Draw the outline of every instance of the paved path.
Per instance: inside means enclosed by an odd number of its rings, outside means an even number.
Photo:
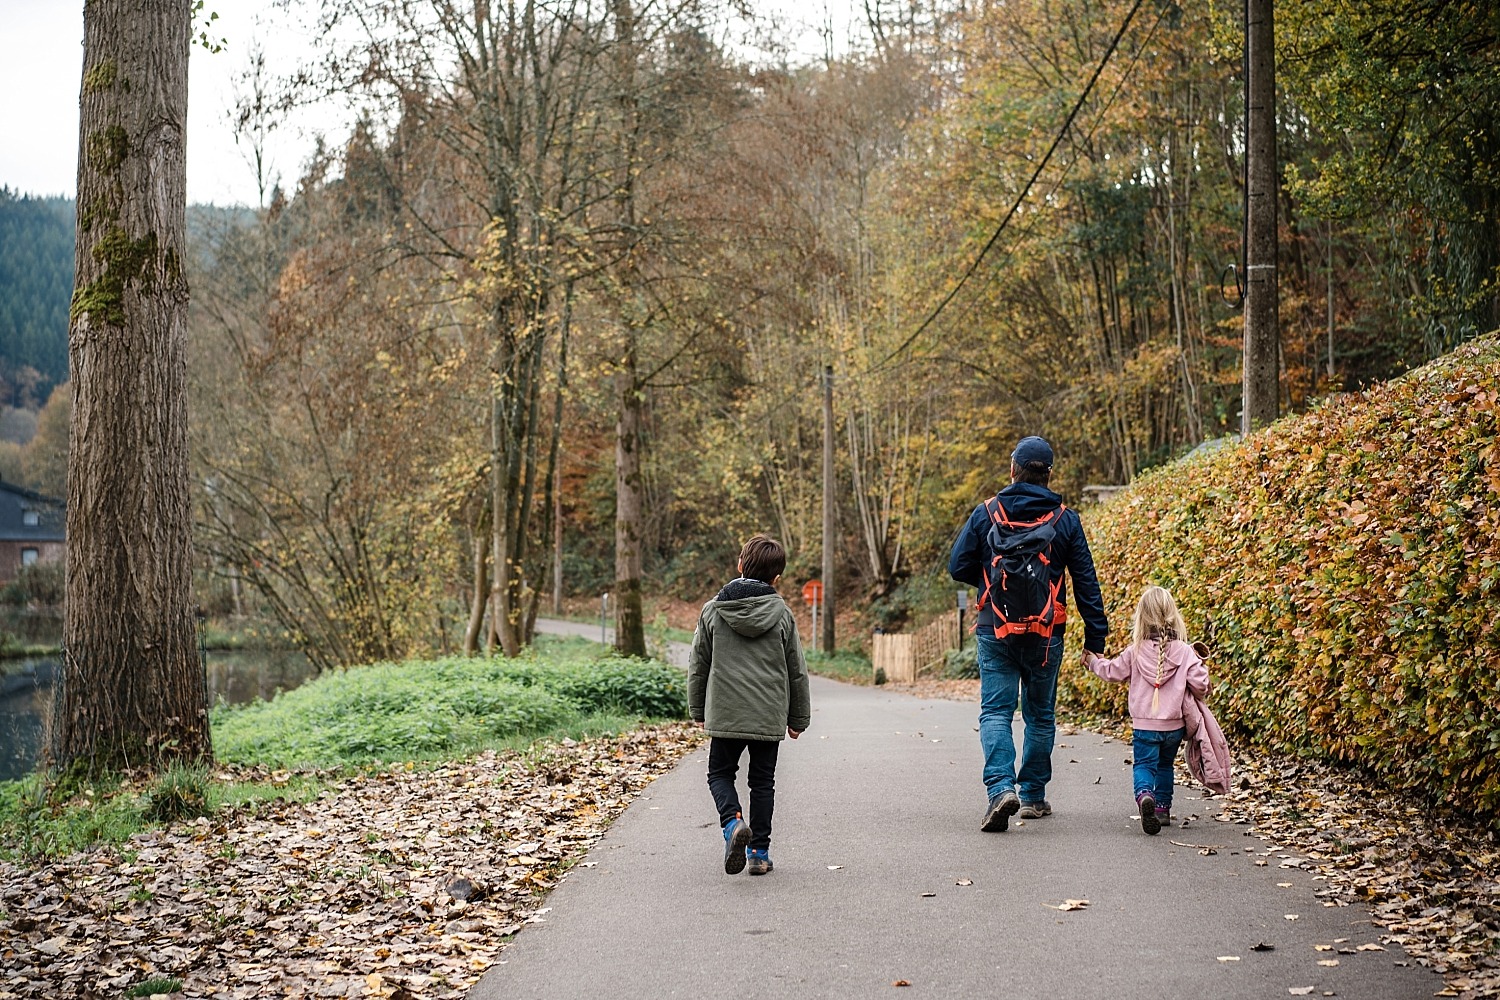
[[[983,805],[974,704],[921,699],[814,678],[812,728],[799,741],[782,743],[773,857],[777,869],[766,877],[722,874],[722,843],[704,776],[707,750],[696,753],[646,790],[551,896],[544,923],[528,926],[470,993],[471,1000],[626,998],[858,998],[888,995],[897,980],[911,985],[894,996],[1084,1000],[1278,998],[1335,995],[1346,1000],[1403,1000],[1434,995],[1441,979],[1392,950],[1341,954],[1312,947],[1347,937],[1347,948],[1378,940],[1362,907],[1323,907],[1315,892],[1325,884],[1269,854],[1269,866],[1254,864],[1268,845],[1241,825],[1213,821],[1216,806],[1180,789],[1176,813],[1199,813],[1201,820],[1147,838],[1132,819],[1128,744],[1090,733],[1060,735],[1050,796],[1055,816],[1012,824],[1007,834],[978,831]],[[1222,846],[1212,857],[1171,842]],[[1054,910],[1067,899],[1089,899],[1083,910]]]
[[[536,622],[536,631],[540,633],[580,637],[612,644],[614,640],[614,628],[594,623],[588,623],[556,619],[539,618]],[[667,643],[666,658],[671,664],[687,669],[691,648],[690,644],[672,641]]]

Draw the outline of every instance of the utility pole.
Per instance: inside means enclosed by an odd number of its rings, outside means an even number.
[[[1279,395],[1278,372],[1279,333],[1278,328],[1277,230],[1278,169],[1277,164],[1273,0],[1246,0],[1246,83],[1247,229],[1245,314],[1242,394],[1242,433],[1246,435],[1274,421],[1278,414]]]
[[[1328,225],[1328,238],[1326,268],[1326,314],[1327,336],[1327,379],[1331,387],[1335,376],[1334,353],[1335,321],[1336,323],[1334,288],[1334,247],[1333,224],[1331,220]]]
[[[835,534],[834,503],[834,461],[833,372],[832,365],[824,368],[823,401],[824,433],[823,444],[823,517],[822,540],[822,649],[825,655],[832,655],[835,650],[835,617],[834,538]]]

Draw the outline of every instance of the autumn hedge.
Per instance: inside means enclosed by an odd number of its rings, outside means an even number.
[[[1191,457],[1146,475],[1106,505],[1084,512],[1112,626],[1111,651],[1127,641],[1130,617],[1142,585],[1157,582],[1175,593],[1193,631],[1212,645],[1213,707],[1232,736],[1278,750],[1314,755],[1368,769],[1395,787],[1500,825],[1500,481],[1496,434],[1500,395],[1500,338],[1489,336],[1406,376],[1361,394],[1335,397],[1306,415],[1286,419],[1238,445]],[[1124,714],[1123,689],[1068,669],[1064,697],[1087,710]]]

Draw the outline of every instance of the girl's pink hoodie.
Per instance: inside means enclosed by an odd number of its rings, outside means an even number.
[[[1116,682],[1129,681],[1129,703],[1133,728],[1152,731],[1170,731],[1184,727],[1183,702],[1186,690],[1190,689],[1201,698],[1207,698],[1209,682],[1206,666],[1190,645],[1173,638],[1165,644],[1158,666],[1157,639],[1133,643],[1114,659],[1095,656],[1089,663],[1090,669],[1103,679]]]

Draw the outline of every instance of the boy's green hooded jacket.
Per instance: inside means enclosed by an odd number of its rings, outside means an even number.
[[[789,608],[772,587],[760,581],[739,579],[732,582],[703,607],[695,630],[689,676],[689,704],[692,720],[704,722],[710,736],[763,740],[783,740],[788,728],[803,732],[810,725],[810,701],[808,677],[796,625]]]

